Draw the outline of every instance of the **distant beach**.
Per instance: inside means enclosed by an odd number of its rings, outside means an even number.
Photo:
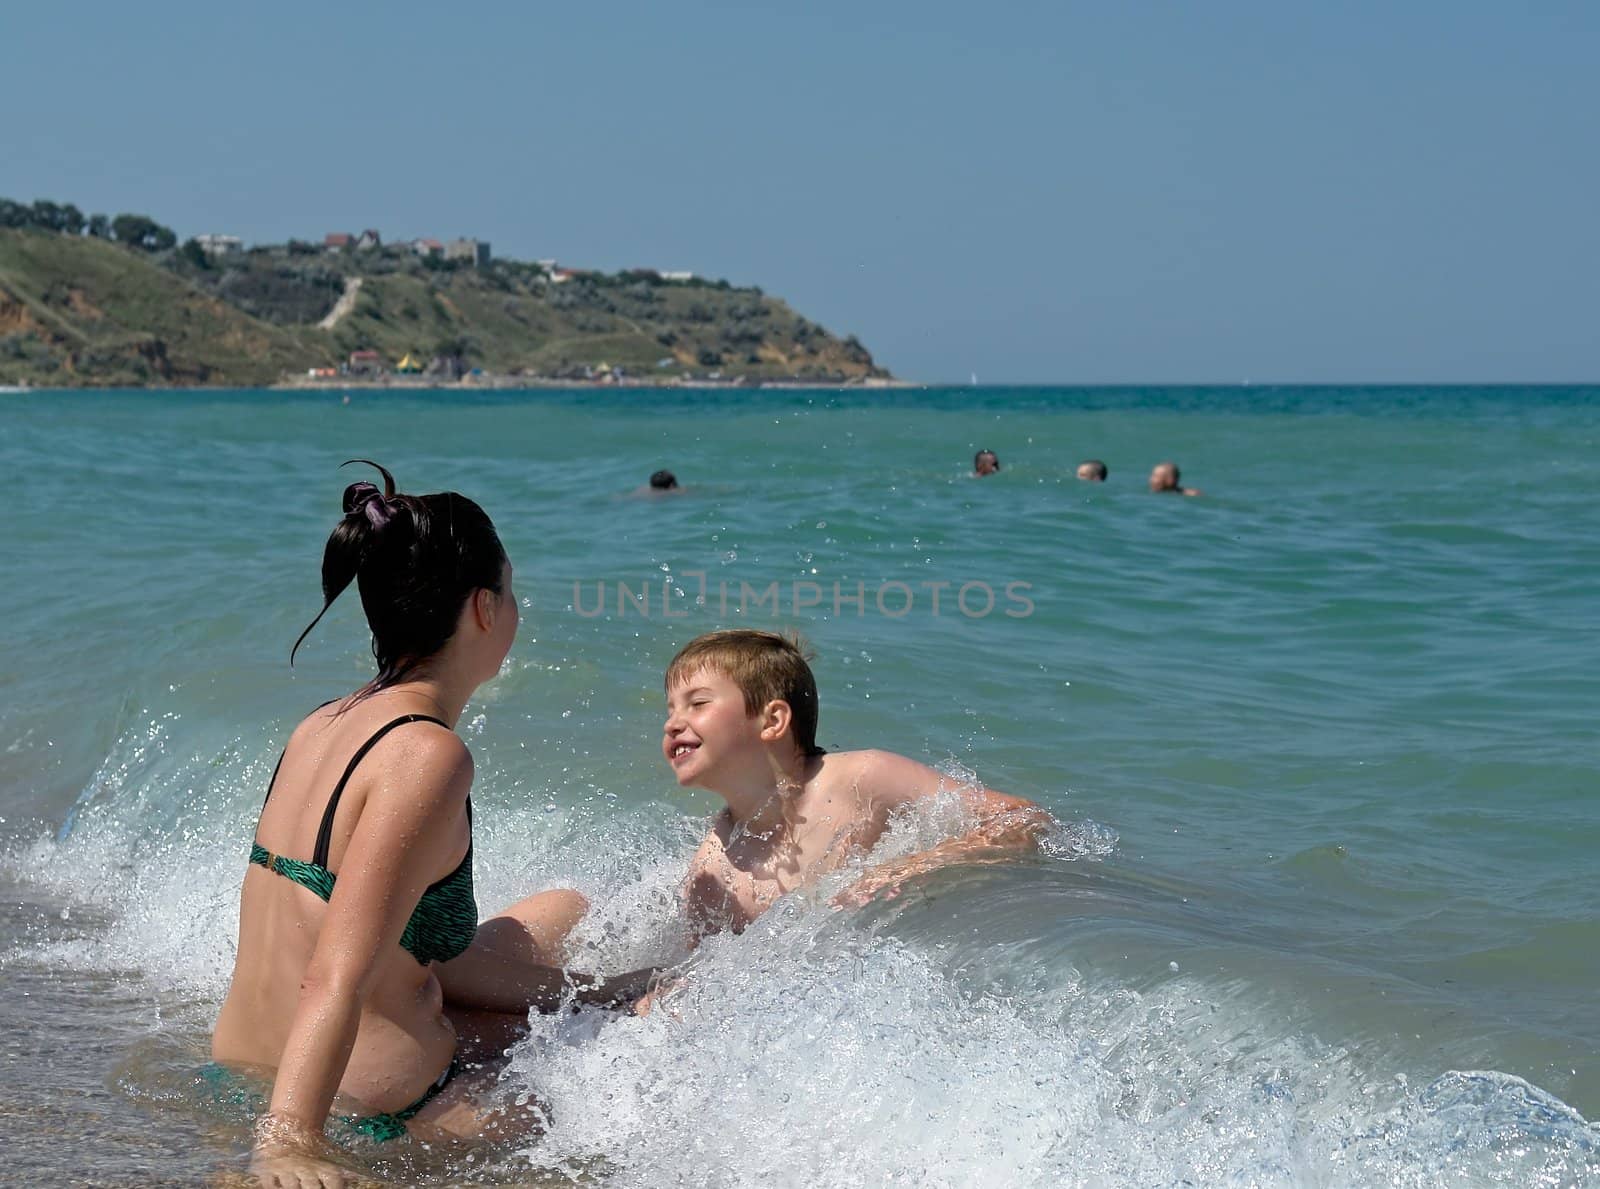
[[[503,374],[468,374],[453,382],[430,377],[386,374],[378,377],[289,377],[271,387],[278,389],[322,391],[369,390],[454,391],[474,389],[505,390],[664,389],[710,390],[733,389],[766,389],[804,391],[895,389],[928,387],[914,382],[887,377],[866,377],[837,384],[819,384],[813,381],[731,378],[722,381],[699,378],[632,376],[587,380],[571,380]]]

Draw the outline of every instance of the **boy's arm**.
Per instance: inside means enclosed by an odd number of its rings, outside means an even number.
[[[704,937],[725,927],[729,922],[728,906],[731,899],[726,883],[718,874],[723,866],[721,835],[714,823],[691,859],[688,871],[679,893],[687,926],[687,940],[690,950],[695,949]],[[649,1015],[658,996],[675,986],[678,980],[674,978],[654,985],[634,1003],[633,1012],[640,1017]]]
[[[946,865],[987,861],[1035,848],[1042,834],[1054,822],[1048,813],[1030,801],[983,787],[961,787],[957,791],[976,820],[972,828],[927,850],[887,862],[872,869],[834,900],[839,905],[860,906],[885,890],[892,897],[904,881]],[[878,827],[878,837],[891,814],[913,803],[934,797],[950,780],[928,766],[894,753],[871,752],[858,778],[858,786]]]
[[[717,827],[713,824],[692,858],[680,894],[688,927],[688,941],[692,949],[706,936],[719,931],[730,923],[732,896],[724,875],[723,843]]]

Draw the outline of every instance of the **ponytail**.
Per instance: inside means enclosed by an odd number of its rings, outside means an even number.
[[[353,483],[343,491],[343,515],[325,545],[321,576],[324,605],[298,637],[289,655],[292,667],[299,646],[352,581],[357,581],[373,638],[372,647],[380,672],[357,696],[363,696],[403,679],[420,662],[437,652],[453,635],[462,603],[476,588],[500,592],[505,553],[489,518],[475,502],[452,492],[418,496],[397,493],[394,478],[386,468],[368,459],[351,459],[342,466],[360,463],[374,467],[383,479],[383,490],[367,480]]]

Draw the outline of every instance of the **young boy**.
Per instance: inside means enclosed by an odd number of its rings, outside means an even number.
[[[890,752],[870,750],[826,754],[815,744],[819,701],[813,676],[797,643],[771,632],[737,629],[704,634],[686,645],[670,663],[665,680],[668,712],[662,750],[679,784],[713,791],[727,803],[692,859],[684,896],[697,937],[727,926],[740,931],[782,895],[876,846],[896,810],[933,797],[951,781],[925,765]],[[1031,802],[983,788],[962,788],[960,794],[977,823],[970,832],[925,851],[873,868],[835,901],[862,905],[882,890],[893,896],[902,881],[945,864],[1030,848],[1052,819]]]

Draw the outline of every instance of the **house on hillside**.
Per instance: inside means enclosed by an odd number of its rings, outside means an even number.
[[[240,254],[244,251],[241,237],[217,234],[202,234],[194,237],[196,241],[203,251],[212,256],[224,256]]]
[[[694,280],[696,275],[693,271],[660,271],[658,274],[661,280],[669,282],[688,282]]]
[[[428,238],[419,238],[411,241],[410,247],[417,256],[424,258],[443,258],[445,249],[443,244],[439,240]]]
[[[373,250],[381,247],[381,238],[378,232],[372,229],[368,229],[363,231],[355,243],[356,250]]]
[[[347,233],[329,233],[325,236],[324,245],[326,251],[342,251],[351,247],[354,241],[354,237]]]
[[[448,243],[445,251],[446,259],[467,261],[477,267],[486,266],[490,261],[490,244],[486,241],[480,241],[475,239],[459,238]]]
[[[348,361],[348,369],[351,374],[359,375],[366,374],[377,375],[383,370],[382,357],[378,351],[370,349],[364,349],[351,352]]]

